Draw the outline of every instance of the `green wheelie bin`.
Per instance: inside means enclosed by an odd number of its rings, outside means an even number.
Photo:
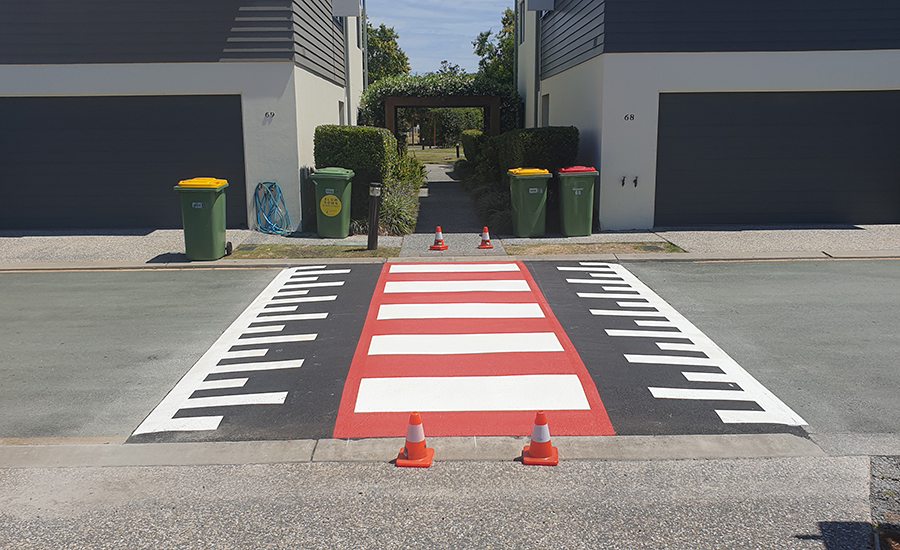
[[[545,235],[546,215],[547,183],[551,176],[548,170],[533,168],[516,168],[508,171],[510,182],[513,234],[518,237],[536,237]]]
[[[586,236],[591,234],[592,230],[593,196],[594,181],[599,174],[593,167],[573,166],[559,170],[559,201],[561,233],[565,236]]]
[[[225,190],[228,186],[227,180],[206,177],[181,180],[174,188],[180,196],[186,256],[191,260],[216,260],[231,253],[231,243],[226,241],[226,203]]]
[[[311,177],[314,182],[316,194],[317,232],[321,237],[330,238],[344,238],[349,236],[352,179],[355,174],[352,170],[335,167],[329,167],[316,170]]]

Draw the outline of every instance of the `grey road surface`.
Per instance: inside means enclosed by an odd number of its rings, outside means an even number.
[[[789,262],[629,263],[625,266],[682,313],[762,383],[808,422],[812,440],[831,453],[900,454],[900,401],[896,400],[900,381],[900,330],[900,260],[878,261],[795,261]]]
[[[189,270],[173,271],[37,273],[0,273],[0,377],[3,381],[0,391],[0,438],[125,438],[275,275],[278,270]]]
[[[440,461],[426,471],[398,469],[386,462],[309,462],[221,465],[24,468],[0,468],[0,549],[73,548],[477,548],[872,549],[869,457],[847,455],[900,454],[896,402],[900,261],[828,262],[698,263],[629,263],[627,267],[695,324],[761,382],[809,422],[810,437],[831,455],[709,460],[564,460],[558,468],[526,467],[514,461]],[[54,445],[106,437],[118,445],[276,274],[273,270],[196,270],[192,271],[0,274],[0,377],[0,437],[7,448],[48,448],[43,438],[60,438]],[[221,443],[202,443],[213,456]]]

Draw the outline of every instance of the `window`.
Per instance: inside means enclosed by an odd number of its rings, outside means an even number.
[[[544,94],[541,98],[541,127],[550,127],[550,94]]]
[[[342,100],[338,102],[339,110],[339,123],[341,126],[346,125],[345,120],[345,104]]]

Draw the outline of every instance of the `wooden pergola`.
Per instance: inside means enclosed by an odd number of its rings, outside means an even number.
[[[397,109],[415,107],[445,108],[468,107],[481,107],[484,112],[484,132],[492,136],[500,134],[500,112],[501,96],[488,96],[474,95],[472,96],[443,96],[439,97],[401,96],[385,96],[385,125],[394,135],[396,131]]]

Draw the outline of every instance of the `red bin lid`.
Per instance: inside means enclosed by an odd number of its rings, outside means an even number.
[[[567,173],[588,172],[592,172],[596,171],[594,167],[580,166],[571,166],[573,167],[562,168],[558,171],[561,173]]]

